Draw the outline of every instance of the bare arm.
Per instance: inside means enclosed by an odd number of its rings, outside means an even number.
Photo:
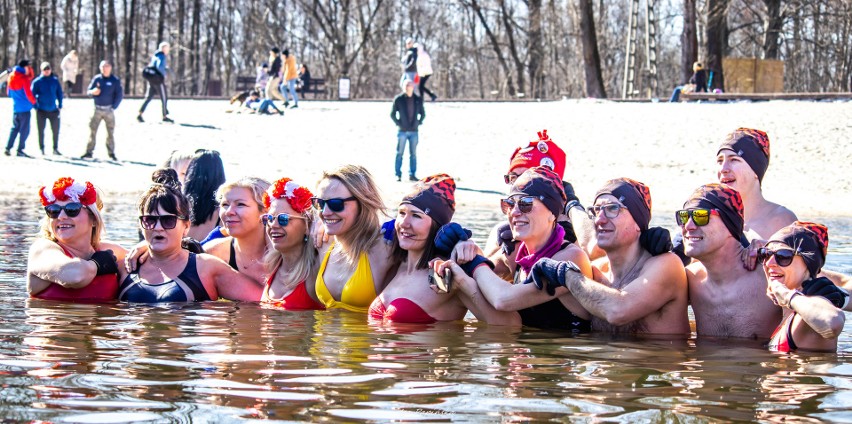
[[[780,306],[789,308],[798,313],[808,327],[825,339],[837,338],[842,331],[845,323],[845,315],[843,311],[837,308],[826,299],[820,296],[806,296],[797,291],[791,290],[781,283],[776,281],[770,281],[768,287],[775,300]]]
[[[495,309],[479,292],[476,281],[465,274],[463,270],[453,261],[445,261],[437,267],[437,271],[442,274],[445,268],[450,268],[453,276],[453,285],[459,289],[456,294],[467,309],[471,311],[478,320],[483,321],[491,325],[502,325],[521,326],[520,315],[515,312],[506,312]],[[508,283],[503,282],[504,285]]]
[[[212,280],[219,297],[231,300],[257,302],[261,299],[263,288],[259,285],[251,278],[236,271],[223,261],[213,256],[206,254],[197,254],[197,260],[204,268],[204,274],[208,275]]]
[[[97,273],[97,265],[93,262],[85,259],[68,257],[59,245],[49,240],[39,238],[34,242],[29,251],[27,274],[28,274],[28,292],[32,295],[39,293],[47,288],[52,282],[67,288],[77,289],[87,286],[95,277]]]
[[[613,325],[620,326],[641,319],[658,310],[677,296],[677,290],[685,286],[686,276],[680,260],[673,254],[667,253],[648,259],[639,275],[620,290],[601,284],[578,273],[569,273],[566,285],[579,303],[593,315],[605,320]]]

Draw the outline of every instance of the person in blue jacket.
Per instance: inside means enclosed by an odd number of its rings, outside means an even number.
[[[39,147],[42,155],[45,155],[44,138],[44,133],[46,121],[50,121],[53,138],[53,155],[61,155],[58,149],[59,128],[60,120],[60,110],[62,109],[64,96],[60,81],[52,72],[50,63],[46,62],[42,62],[41,67],[41,75],[34,80],[32,84],[32,92],[36,100],[35,108],[36,112]]]
[[[97,131],[101,121],[105,122],[107,130],[107,148],[110,159],[117,161],[114,151],[114,132],[115,122],[114,111],[120,104],[123,98],[123,92],[120,81],[116,76],[112,75],[112,64],[106,60],[102,60],[99,66],[101,73],[94,77],[88,87],[87,94],[93,97],[95,105],[95,110],[90,122],[90,136],[86,151],[80,159],[89,159],[93,157]]]
[[[159,96],[162,104],[162,121],[172,123],[174,121],[168,117],[167,103],[168,99],[165,81],[169,71],[167,65],[167,59],[170,49],[170,44],[167,42],[161,42],[157,51],[153,56],[150,65],[158,70],[162,78],[155,80],[148,80],[148,85],[147,96],[140,109],[136,121],[145,122],[142,116],[148,104],[155,96]]]
[[[31,84],[33,77],[33,71],[29,64],[29,60],[21,60],[13,70],[7,82],[7,95],[13,99],[13,123],[8,141],[4,152],[6,156],[10,156],[15,139],[20,136],[18,145],[17,154],[18,157],[31,157],[24,152],[26,141],[28,137],[30,129],[30,125],[31,111],[36,101],[31,91]]]

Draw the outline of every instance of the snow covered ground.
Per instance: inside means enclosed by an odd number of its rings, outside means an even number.
[[[852,103],[783,102],[714,104],[618,103],[581,100],[536,103],[428,103],[418,151],[418,177],[445,171],[455,177],[461,190],[457,192],[458,208],[496,204],[497,193],[506,190],[502,182],[512,150],[536,137],[536,132],[544,129],[568,152],[566,179],[573,182],[581,199],[587,204],[596,190],[608,179],[625,176],[647,183],[651,188],[655,214],[677,210],[695,187],[715,180],[715,157],[718,145],[727,133],[741,126],[763,129],[770,135],[772,158],[764,183],[766,197],[787,206],[800,215],[852,216],[852,166]],[[364,164],[382,187],[388,205],[394,205],[411,184],[395,182],[393,169],[396,141],[395,127],[389,117],[391,102],[301,102],[298,110],[287,110],[285,116],[263,116],[225,113],[230,106],[224,101],[174,100],[169,107],[176,124],[161,124],[156,100],[148,109],[145,124],[134,120],[142,100],[126,100],[117,111],[116,154],[121,162],[106,161],[105,128],[101,127],[94,161],[73,160],[84,153],[93,103],[88,99],[69,99],[62,113],[60,149],[65,156],[39,155],[34,116],[26,151],[36,159],[0,156],[0,193],[32,193],[34,201],[39,186],[65,175],[92,181],[110,195],[137,194],[149,184],[151,172],[175,149],[214,149],[221,152],[229,179],[248,174],[272,180],[286,175],[313,188],[322,171],[343,163]],[[11,120],[11,100],[3,98],[0,102],[0,133],[6,138]],[[408,173],[406,156],[402,173]]]

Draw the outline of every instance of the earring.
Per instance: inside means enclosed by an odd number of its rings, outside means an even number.
[[[308,235],[305,235],[303,239],[303,242],[306,243],[307,243],[309,239]]]

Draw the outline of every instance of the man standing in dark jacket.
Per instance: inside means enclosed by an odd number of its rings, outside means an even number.
[[[60,117],[60,111],[63,106],[63,92],[60,81],[52,72],[51,65],[47,62],[41,63],[41,75],[32,82],[32,92],[36,100],[36,113],[38,138],[41,154],[45,155],[44,136],[46,121],[50,121],[53,138],[53,155],[62,155],[58,150],[58,144]]]
[[[99,67],[102,73],[95,76],[89,85],[87,93],[94,98],[95,110],[90,122],[90,136],[86,152],[80,159],[88,159],[92,158],[95,145],[97,131],[101,121],[105,122],[107,130],[107,148],[110,159],[117,161],[114,151],[114,132],[115,122],[114,111],[119,105],[123,98],[123,92],[120,81],[116,76],[112,75],[112,64],[106,60],[102,60]]]
[[[414,84],[413,80],[406,80],[405,85],[405,92],[395,97],[390,117],[398,127],[398,140],[395,170],[397,181],[401,181],[402,174],[401,170],[403,155],[405,149],[406,141],[408,141],[410,161],[409,170],[409,177],[410,181],[418,181],[416,174],[416,150],[418,142],[418,128],[425,118],[425,112],[421,98],[414,95]]]

